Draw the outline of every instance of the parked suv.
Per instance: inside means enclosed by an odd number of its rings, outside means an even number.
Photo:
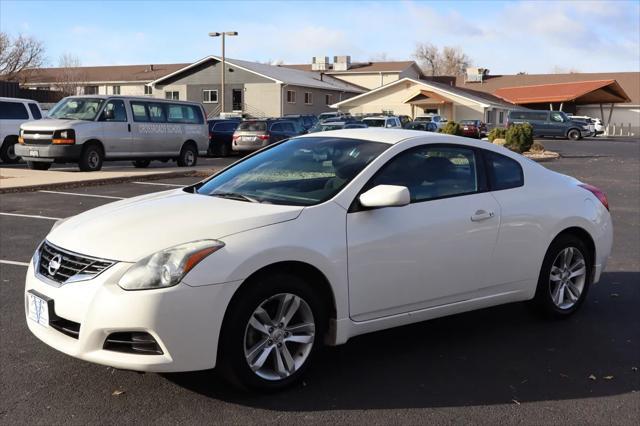
[[[508,115],[507,127],[512,124],[525,123],[529,123],[533,128],[534,137],[560,137],[575,140],[590,136],[591,132],[589,126],[586,122],[572,121],[563,111],[546,111],[534,110],[526,111],[510,111]]]
[[[147,98],[139,98],[116,96],[87,95],[64,98],[52,108],[47,119],[24,123],[21,127],[19,142],[15,153],[25,158],[30,169],[47,170],[53,162],[77,162],[81,171],[100,171],[104,160],[134,160],[135,167],[147,167],[151,160],[176,160],[179,166],[195,166],[199,155],[206,155],[208,146],[208,130],[203,109],[196,103]]]
[[[487,135],[487,127],[485,123],[480,120],[461,120],[459,124],[460,124],[464,136],[469,137],[481,139]]]
[[[18,142],[20,129],[20,125],[25,122],[31,120],[38,120],[42,118],[42,113],[38,103],[32,100],[15,98],[0,97],[0,159],[6,163],[17,163],[21,158],[15,153],[15,146]]]
[[[300,132],[293,121],[281,119],[263,119],[261,120],[247,120],[239,124],[233,136],[233,142],[232,147],[233,151],[241,152],[254,151],[273,143],[285,139],[298,135]]]
[[[214,119],[208,120],[209,132],[209,142],[208,155],[224,157],[228,156],[232,151],[232,138],[235,131],[242,119],[229,118],[231,119]]]
[[[369,117],[366,117],[361,121],[369,127],[399,128],[403,127],[402,126],[399,117],[389,116],[373,116]]]
[[[429,122],[434,122],[440,129],[447,121],[447,119],[439,115],[435,114],[425,114],[427,115],[422,115],[415,118],[414,121],[415,121],[422,122],[420,121]]]

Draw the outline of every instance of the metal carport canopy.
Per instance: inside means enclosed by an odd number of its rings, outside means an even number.
[[[630,102],[630,99],[616,80],[597,80],[593,81],[585,81],[575,82],[501,88],[496,90],[495,95],[510,102],[518,105],[552,103],[573,102],[578,105],[593,104],[609,104]]]

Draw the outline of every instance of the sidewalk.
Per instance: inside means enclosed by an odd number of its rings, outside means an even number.
[[[40,171],[23,168],[0,168],[0,193],[29,191],[54,188],[65,188],[81,186],[88,183],[95,184],[122,182],[141,180],[149,180],[190,176],[208,176],[219,168],[208,165],[188,168],[178,167],[169,167],[142,169],[127,167],[120,169],[95,172],[65,171],[48,170]]]

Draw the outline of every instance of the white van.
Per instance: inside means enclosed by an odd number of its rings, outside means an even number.
[[[64,98],[50,110],[46,119],[24,123],[21,127],[19,145],[15,147],[16,154],[24,157],[30,169],[47,170],[53,162],[77,162],[82,171],[100,171],[104,160],[132,160],[135,167],[147,167],[152,160],[176,160],[179,166],[195,166],[199,155],[205,155],[208,147],[208,129],[204,111],[198,103],[148,98],[113,96],[85,95]]]
[[[37,102],[32,100],[16,98],[0,97],[0,159],[6,163],[17,163],[21,158],[15,154],[14,146],[18,143],[19,132],[21,123],[31,120],[38,120],[42,118],[42,112]]]

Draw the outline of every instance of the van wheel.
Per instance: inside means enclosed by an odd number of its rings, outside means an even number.
[[[47,170],[51,167],[51,163],[47,162],[41,162],[27,161],[27,165],[29,169],[36,170]]]
[[[104,153],[101,146],[96,143],[88,143],[83,149],[80,158],[79,163],[79,167],[81,171],[98,171],[101,169],[104,159]]]
[[[571,141],[576,141],[580,139],[581,139],[581,137],[580,132],[576,129],[571,129],[568,133],[567,135],[568,139],[573,140]]]
[[[234,299],[225,318],[219,345],[219,366],[222,374],[233,384],[241,388],[271,391],[278,390],[291,385],[298,381],[308,367],[317,349],[322,343],[325,319],[324,307],[320,299],[303,279],[295,275],[286,273],[276,273],[258,278],[249,286],[245,287],[240,295]]]
[[[13,137],[7,137],[2,145],[0,149],[0,159],[5,163],[11,164],[19,162],[21,158],[15,154],[15,145],[17,142],[17,138]]]
[[[150,165],[151,161],[152,160],[136,160],[131,162],[136,168],[146,168]]]
[[[179,167],[194,167],[197,163],[197,159],[198,153],[196,148],[193,143],[186,143],[182,148],[179,156],[177,162]]]

